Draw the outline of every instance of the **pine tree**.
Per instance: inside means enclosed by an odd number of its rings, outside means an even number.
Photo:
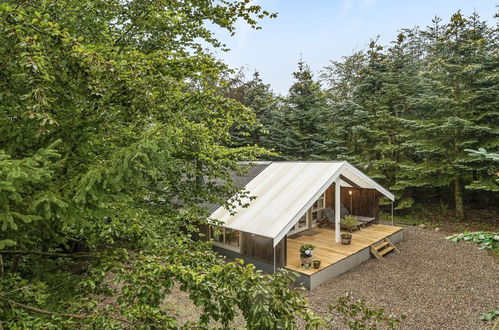
[[[435,18],[433,24],[425,29],[403,29],[390,47],[384,47],[373,41],[365,51],[359,51],[325,68],[322,77],[328,87],[327,92],[334,120],[328,122],[328,137],[326,144],[333,157],[348,160],[356,164],[397,194],[397,210],[410,208],[419,195],[436,196],[446,200],[445,192],[453,192],[458,218],[462,218],[465,198],[463,189],[495,191],[497,187],[490,174],[495,171],[496,165],[483,158],[471,157],[465,152],[465,148],[485,146],[489,149],[496,150],[498,141],[497,136],[497,51],[497,27],[488,27],[476,13],[465,19],[458,12],[448,24],[443,24],[439,18]],[[485,195],[493,199],[493,194]]]
[[[232,130],[233,146],[246,146],[257,145],[271,149],[273,148],[273,144],[269,140],[268,134],[273,124],[274,117],[280,102],[277,96],[273,93],[269,84],[265,84],[256,70],[253,74],[252,79],[247,80],[242,68],[236,75],[227,79],[227,84],[223,89],[222,93],[227,97],[231,98],[252,109],[255,116],[254,123],[250,128],[247,123],[245,127],[234,127]],[[250,123],[250,121],[245,122]]]
[[[326,129],[324,125],[324,119],[328,117],[328,109],[325,96],[319,83],[314,80],[310,67],[301,59],[298,64],[298,71],[292,73],[296,80],[294,84],[290,87],[288,96],[285,99],[279,112],[276,113],[276,119],[274,130],[271,134],[270,139],[275,142],[276,150],[280,152],[285,159],[297,159],[304,160],[319,159],[323,158],[326,152],[325,142],[326,134]]]
[[[421,73],[422,77],[420,85],[422,91],[414,105],[419,116],[413,123],[415,127],[414,133],[410,137],[414,154],[412,165],[407,165],[405,185],[443,187],[453,185],[454,197],[457,219],[464,220],[464,185],[471,180],[473,171],[477,171],[476,160],[469,157],[465,149],[474,148],[497,141],[497,122],[483,119],[495,117],[490,102],[477,103],[481,88],[479,82],[491,73],[485,64],[493,49],[490,44],[492,31],[474,15],[466,20],[459,12],[452,16],[451,22],[442,27],[437,26],[426,35],[431,41],[428,51],[427,62]]]
[[[417,80],[417,74],[420,64],[414,48],[410,47],[414,41],[413,31],[401,32],[391,47],[383,47],[373,40],[365,52],[360,51],[340,62],[334,62],[325,69],[322,76],[329,85],[328,93],[331,100],[334,121],[329,121],[329,136],[328,145],[333,145],[332,150],[338,150],[337,158],[346,159],[358,165],[383,184],[396,192],[401,201],[398,202],[398,208],[410,207],[413,203],[404,186],[397,183],[397,173],[401,171],[400,166],[405,157],[404,144],[407,138],[406,118],[411,115],[411,100]]]

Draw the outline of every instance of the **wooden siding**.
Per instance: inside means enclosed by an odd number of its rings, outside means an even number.
[[[374,189],[365,189],[342,187],[341,190],[341,203],[349,210],[350,214],[368,217],[374,217],[378,223],[379,217],[379,201],[380,193]],[[326,191],[326,197],[325,206],[334,209],[334,186],[330,186]],[[349,191],[352,191],[351,204],[350,202],[350,198]]]
[[[328,188],[327,189],[325,193],[325,207],[328,207],[334,209],[334,185],[333,185]]]
[[[273,264],[274,262],[274,258],[273,239],[257,235],[246,233],[241,233],[241,254]],[[277,265],[282,267],[286,265],[287,250],[286,247],[286,236],[276,247],[275,255],[276,259],[275,260]]]
[[[376,219],[376,223],[379,219],[379,192],[374,189],[341,188],[341,199],[344,205],[349,211],[351,214],[356,215],[368,217],[373,217]],[[350,203],[350,197],[349,192],[352,191],[352,203]]]

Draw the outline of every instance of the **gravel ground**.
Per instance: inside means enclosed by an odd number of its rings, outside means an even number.
[[[487,252],[478,249],[476,245],[463,242],[453,243],[444,239],[446,234],[416,227],[404,227],[405,235],[404,240],[396,244],[402,253],[391,252],[383,261],[372,259],[306,293],[312,307],[321,311],[327,311],[328,305],[335,302],[338,297],[350,292],[356,297],[363,297],[369,305],[385,308],[388,312],[400,314],[405,312],[408,318],[401,324],[400,329],[490,329],[493,324],[479,321],[480,313],[499,309],[499,266]]]

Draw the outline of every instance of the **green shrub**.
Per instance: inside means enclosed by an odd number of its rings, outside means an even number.
[[[356,218],[350,215],[349,215],[341,219],[341,224],[346,227],[354,227],[358,226],[359,222],[360,221]]]
[[[497,318],[499,317],[499,310],[493,310],[495,311],[488,312],[481,314],[480,319],[481,321],[485,321],[485,322],[489,321],[493,321]]]
[[[458,242],[462,240],[474,243],[480,245],[479,249],[499,249],[499,233],[486,232],[480,231],[475,232],[466,232],[449,236],[445,238],[453,242]]]

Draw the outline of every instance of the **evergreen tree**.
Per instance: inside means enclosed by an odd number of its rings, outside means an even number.
[[[405,184],[415,186],[446,187],[453,184],[454,197],[457,219],[464,220],[464,186],[472,180],[473,172],[480,172],[484,171],[474,158],[470,158],[465,149],[497,144],[497,112],[494,104],[497,100],[497,94],[484,102],[479,102],[478,98],[483,98],[482,84],[496,74],[490,70],[490,58],[496,48],[492,42],[494,33],[485,23],[480,21],[477,14],[465,19],[459,12],[452,16],[450,23],[442,27],[437,24],[433,30],[429,30],[427,37],[431,41],[426,60],[426,64],[421,73],[422,78],[420,85],[421,92],[415,105],[418,117],[413,123],[416,129],[410,137],[413,154],[412,164],[405,165],[408,170],[403,177]]]
[[[232,128],[233,146],[246,146],[257,145],[271,149],[274,146],[268,140],[268,134],[273,124],[273,119],[280,102],[278,98],[274,95],[269,84],[265,84],[257,71],[253,73],[252,79],[247,80],[242,68],[234,77],[227,79],[227,83],[222,90],[225,96],[236,100],[242,104],[252,109],[255,116],[255,122],[251,127],[247,126],[243,127],[236,127]]]
[[[331,149],[340,151],[335,157],[348,160],[358,165],[383,184],[396,192],[399,199],[398,208],[410,207],[412,201],[407,195],[406,187],[398,185],[396,177],[405,156],[403,143],[407,138],[407,129],[404,121],[410,114],[410,100],[416,84],[419,62],[410,47],[413,41],[408,32],[401,33],[391,47],[385,49],[373,40],[366,52],[358,52],[340,62],[333,62],[323,70],[322,78],[328,83],[334,121],[329,121],[329,144],[337,147]]]
[[[446,199],[445,193],[452,193],[455,201],[457,218],[463,219],[465,198],[463,188],[493,192],[488,195],[492,200],[497,187],[490,175],[496,165],[482,158],[470,157],[464,149],[485,146],[489,149],[496,150],[498,141],[497,99],[497,26],[489,27],[475,13],[467,19],[457,12],[448,24],[442,24],[440,19],[436,18],[433,25],[425,29],[403,29],[390,47],[384,47],[373,41],[366,51],[359,51],[325,68],[322,77],[328,87],[327,92],[334,120],[328,122],[328,137],[326,144],[333,157],[348,160],[358,165],[397,194],[397,209],[411,208],[416,196],[425,195]]]
[[[276,150],[283,154],[285,159],[292,159],[307,160],[324,158],[326,150],[325,143],[325,132],[324,119],[328,117],[328,109],[326,99],[324,93],[321,89],[320,84],[313,79],[313,75],[308,65],[301,59],[298,64],[298,71],[292,73],[296,80],[294,84],[290,87],[288,96],[285,99],[280,110],[276,115],[276,121],[274,127],[274,132],[271,133],[270,139],[275,143]]]

